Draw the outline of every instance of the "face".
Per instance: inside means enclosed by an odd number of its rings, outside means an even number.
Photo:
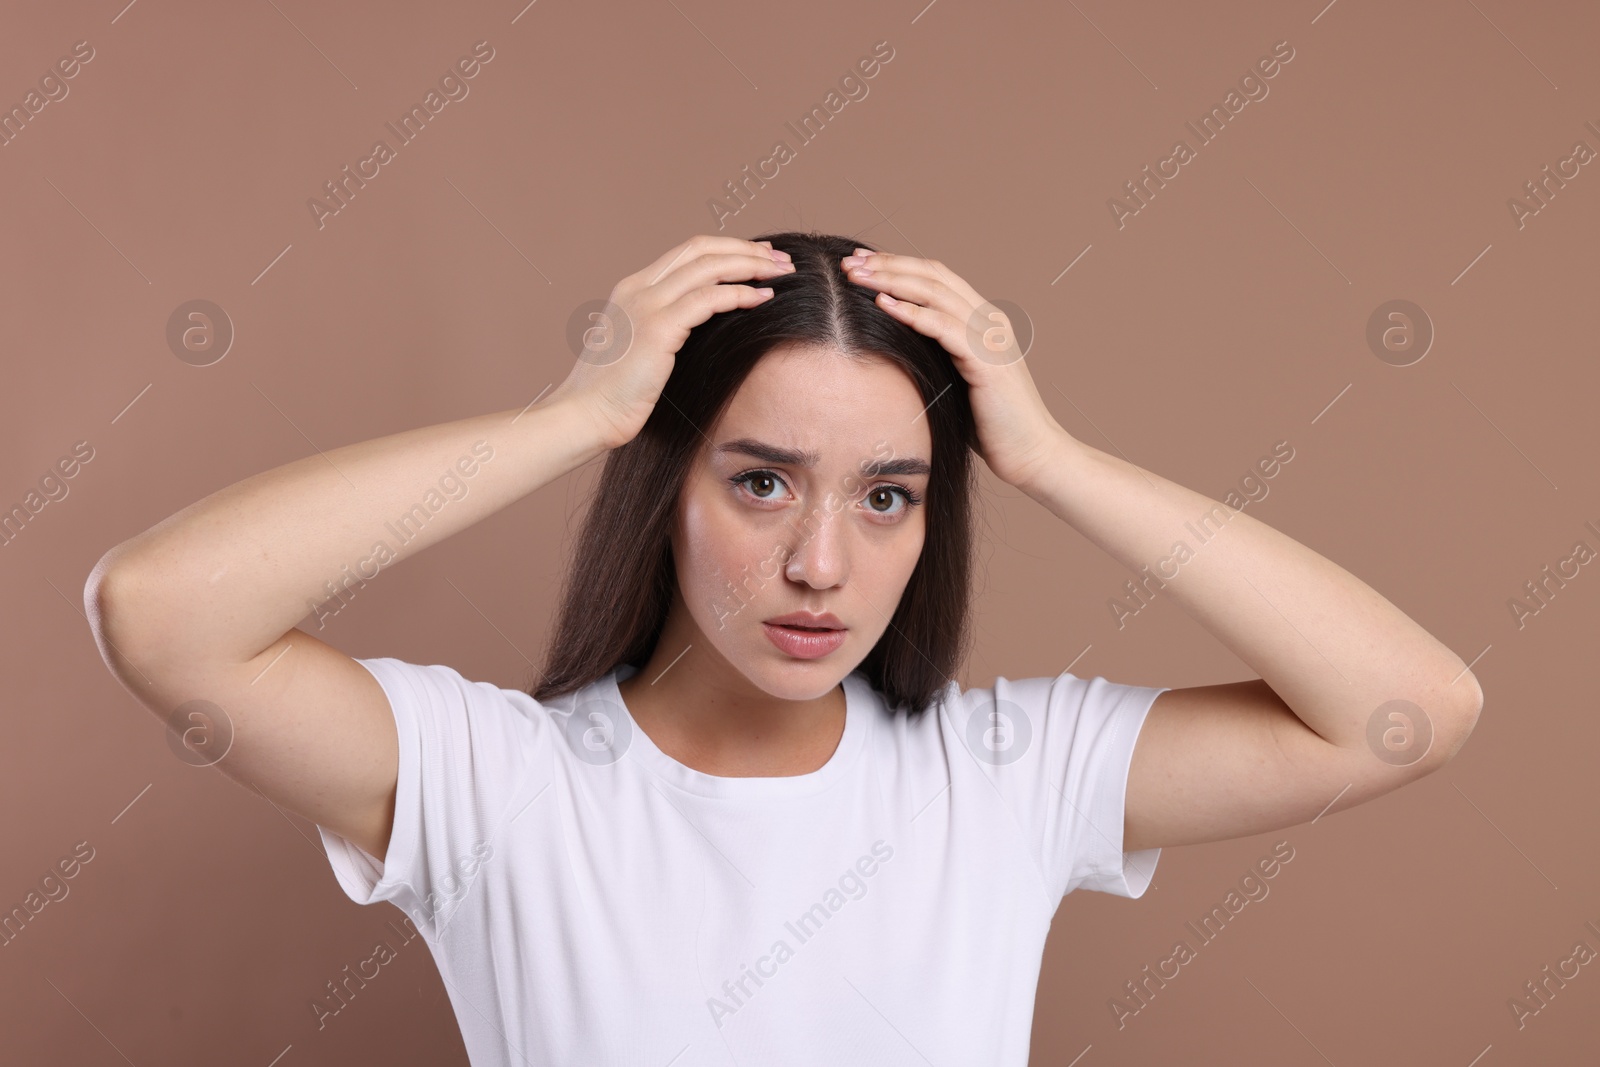
[[[767,694],[791,700],[813,699],[826,693],[862,661],[885,632],[924,545],[931,439],[922,397],[905,371],[883,359],[858,360],[829,349],[786,347],[774,349],[757,363],[707,437],[685,480],[672,535],[679,594],[673,613],[686,613],[698,635],[685,626],[683,635]],[[833,617],[799,622],[840,629],[816,634],[771,623],[797,612]]]

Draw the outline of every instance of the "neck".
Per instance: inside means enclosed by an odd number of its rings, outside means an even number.
[[[840,684],[814,699],[790,700],[764,692],[724,659],[689,620],[690,634],[682,632],[686,615],[675,607],[650,659],[635,675],[619,683],[619,690],[635,722],[663,752],[692,769],[723,777],[779,777],[810,773],[824,765],[838,746],[845,725],[846,699]]]

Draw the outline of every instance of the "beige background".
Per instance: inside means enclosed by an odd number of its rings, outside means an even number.
[[[1585,3],[1116,3],[665,4],[229,5],[116,1],[11,11],[0,44],[0,104],[9,109],[80,39],[95,56],[0,154],[5,375],[0,404],[0,504],[9,509],[79,440],[95,455],[0,554],[6,744],[0,747],[0,904],[9,911],[81,840],[95,856],[0,955],[0,1023],[10,1063],[465,1063],[447,998],[419,939],[319,1033],[308,1003],[401,915],[344,899],[308,823],[171,752],[159,726],[103,669],[79,606],[85,576],[102,551],[218,487],[321,448],[519,404],[565,374],[569,314],[691,233],[717,231],[708,201],[783,138],[797,153],[722,232],[816,227],[947,262],[984,293],[1024,307],[1038,332],[1029,363],[1059,420],[1081,438],[1219,499],[1280,439],[1296,450],[1251,512],[1361,576],[1474,665],[1488,700],[1474,738],[1445,771],[1377,802],[1259,838],[1168,850],[1143,901],[1074,893],[1057,914],[1038,993],[1034,1063],[1511,1064],[1579,1063],[1600,1045],[1600,963],[1589,965],[1520,1030],[1506,1001],[1600,926],[1594,683],[1600,566],[1588,566],[1519,630],[1506,602],[1581,539],[1600,550],[1594,413],[1600,163],[1590,163],[1520,229],[1506,203],[1581,140],[1600,151],[1599,11]],[[1061,671],[1178,687],[1255,676],[1174,606],[1159,600],[1119,632],[1106,605],[1129,575],[1081,536],[988,475],[979,641],[962,683]],[[596,463],[371,583],[322,633],[350,653],[450,663],[468,676],[518,686],[542,650],[568,532]],[[1120,1031],[1107,1004],[1280,839],[1296,850],[1270,888]],[[496,57],[339,215],[319,229],[305,203],[482,39]],[[220,304],[238,334],[224,359],[203,368],[178,360],[164,338],[169,315],[192,298]],[[1364,340],[1368,316],[1397,297],[1422,306],[1437,332],[1426,358],[1405,368],[1380,361]],[[1296,54],[1211,145],[1185,129],[1284,39]],[[885,39],[895,55],[809,145],[785,129]],[[1182,137],[1198,157],[1119,230],[1106,201]]]

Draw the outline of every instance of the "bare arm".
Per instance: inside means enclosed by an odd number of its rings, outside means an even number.
[[[1244,836],[1310,820],[1325,809],[1341,810],[1399,787],[1447,762],[1470,734],[1484,699],[1477,681],[1456,654],[1357,577],[1297,541],[1252,517],[1059,432],[1055,451],[1022,488],[1136,573],[1146,565],[1162,579],[1159,596],[1169,597],[1262,676],[1255,680],[1170,690],[1156,698],[1134,752],[1127,789],[1126,851]],[[1416,750],[1385,759],[1368,737],[1375,716],[1383,730],[1414,731]]]
[[[111,669],[139,700],[163,718],[185,701],[206,700],[222,708],[235,734],[219,769],[382,859],[391,823],[398,750],[392,714],[376,681],[353,659],[294,625],[306,616],[334,610],[362,580],[465,528],[604,452],[608,448],[594,421],[574,402],[552,398],[532,406],[407,431],[296,460],[215,492],[105,554],[88,580],[86,599],[102,653]]]
[[[860,250],[840,263],[853,282],[878,290],[885,311],[943,344],[967,381],[982,456],[998,478],[1022,490],[1135,573],[1148,566],[1160,593],[1184,610],[1262,677],[1240,682],[1170,690],[1155,697],[1132,754],[1124,816],[1124,851],[1239,837],[1315,819],[1319,812],[1359,804],[1439,768],[1462,746],[1480,714],[1484,694],[1460,658],[1371,587],[1318,553],[1256,519],[1073,438],[1055,421],[1039,393],[1008,317],[938,260]]]
[[[617,284],[607,307],[622,341],[585,353],[559,388],[531,407],[416,429],[294,461],[216,492],[106,553],[84,588],[87,611],[106,664],[137,698],[164,720],[182,704],[201,699],[221,708],[233,730],[232,744],[217,767],[287,808],[352,841],[381,861],[388,850],[398,772],[398,734],[382,687],[358,662],[294,626],[304,617],[329,611],[347,582],[354,586],[634,437],[646,422],[691,329],[714,314],[757,305],[770,294],[740,281],[774,278],[790,271],[786,254],[737,238],[696,235]]]

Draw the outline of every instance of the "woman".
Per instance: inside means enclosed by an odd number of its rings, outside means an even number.
[[[100,646],[115,674],[158,714],[200,698],[221,707],[235,734],[220,769],[318,824],[339,883],[356,902],[394,901],[428,939],[475,1064],[1026,1063],[1042,946],[1061,896],[1077,887],[1140,897],[1163,847],[1261,833],[1367,800],[1439,767],[1464,743],[1482,705],[1477,683],[1456,656],[1357,578],[1263,523],[1072,438],[1049,414],[1000,313],[944,265],[812,234],[780,233],[759,241],[697,235],[618,284],[569,377],[526,407],[358,443],[274,469],[217,492],[106,554],[85,589]],[[1026,493],[1134,571],[1159,561],[1157,585],[1262,677],[1184,689],[1129,686],[1062,673],[962,691],[954,680],[966,638],[973,450],[999,478]],[[294,625],[361,581],[608,451],[542,675],[527,693],[466,680],[447,666],[351,659]],[[356,994],[350,975],[312,1008],[322,1022]]]

